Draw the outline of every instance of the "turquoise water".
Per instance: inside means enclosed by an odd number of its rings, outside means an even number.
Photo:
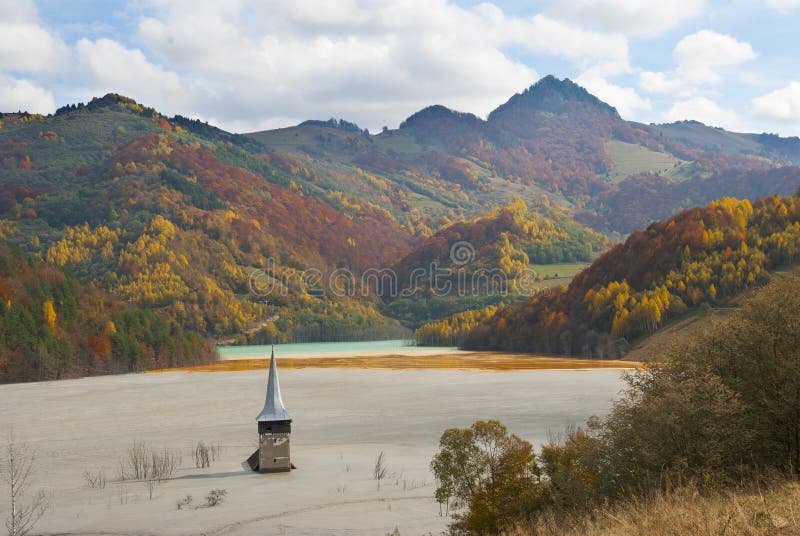
[[[413,345],[413,341],[405,340],[381,340],[374,341],[334,342],[277,344],[273,346],[277,357],[297,357],[328,356],[345,354],[354,355],[382,355],[409,351]],[[254,345],[252,346],[222,346],[218,348],[221,359],[254,358],[269,356],[272,346],[268,345]],[[437,348],[433,347],[420,347],[427,352],[434,352],[439,349],[444,353],[457,349],[448,347]]]

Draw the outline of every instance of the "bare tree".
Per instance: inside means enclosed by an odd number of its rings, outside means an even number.
[[[200,440],[196,445],[194,451],[194,456],[195,466],[198,468],[203,468],[210,467],[212,461],[216,461],[221,458],[222,448],[220,445],[212,443],[211,444],[207,444]]]
[[[104,489],[106,486],[106,481],[107,481],[105,472],[102,468],[94,472],[87,470],[84,471],[84,478],[88,487],[91,488],[95,488]]]
[[[182,461],[182,457],[179,452],[164,448],[160,451],[153,449],[150,453],[151,458],[150,469],[150,473],[147,478],[150,480],[154,480],[159,483],[165,480],[171,479]]]
[[[35,453],[26,443],[16,443],[12,432],[9,436],[8,443],[0,471],[3,480],[8,486],[10,502],[10,514],[6,521],[9,536],[24,536],[30,533],[35,525],[45,513],[48,507],[48,502],[43,491],[37,492],[29,502],[25,500],[27,491],[30,487],[35,467]]]
[[[377,488],[380,492],[380,487],[381,481],[389,476],[388,469],[386,463],[386,457],[384,451],[380,451],[376,459],[373,469],[373,477],[377,482]]]
[[[144,442],[135,441],[129,449],[126,456],[120,460],[119,478],[121,481],[128,480],[139,480],[144,481],[153,480],[159,483],[172,478],[175,472],[182,462],[182,457],[179,452],[166,449],[158,450],[147,446]]]
[[[120,480],[144,480],[151,474],[151,459],[146,444],[140,441],[135,441],[129,449],[126,457],[120,463]]]
[[[216,461],[221,458],[222,454],[222,446],[218,444],[214,443],[210,445],[211,459],[212,461]]]
[[[388,470],[386,466],[386,459],[384,451],[380,451],[376,459],[373,469],[373,478],[379,481],[387,477]]]
[[[194,453],[195,466],[198,468],[203,468],[210,467],[211,461],[211,449],[204,442],[200,441],[196,445]]]
[[[227,494],[227,490],[223,489],[215,489],[210,491],[206,498],[206,507],[215,507],[223,502]]]

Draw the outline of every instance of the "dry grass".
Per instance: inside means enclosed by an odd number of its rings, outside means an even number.
[[[474,352],[453,354],[412,356],[400,355],[301,358],[278,358],[278,364],[281,369],[325,368],[402,370],[407,369],[447,369],[504,371],[525,370],[574,370],[600,368],[623,369],[635,368],[641,364],[633,361],[611,360],[599,360],[490,352]],[[169,369],[152,370],[147,372],[183,371],[188,372],[214,372],[256,370],[268,368],[268,359],[236,359],[220,361],[211,364]]]
[[[685,162],[668,153],[654,151],[637,144],[615,141],[608,141],[605,145],[607,153],[614,164],[609,174],[609,178],[612,183],[617,183],[630,175],[646,172],[656,172],[663,175],[672,176],[680,170],[679,166]]]
[[[800,535],[800,485],[796,482],[786,482],[765,490],[732,491],[703,494],[694,486],[687,486],[671,491],[659,493],[647,499],[634,499],[616,506],[597,510],[581,516],[549,516],[539,520],[533,527],[520,527],[510,532],[505,536],[526,536],[631,535],[675,536],[692,535],[704,536],[737,535]]]

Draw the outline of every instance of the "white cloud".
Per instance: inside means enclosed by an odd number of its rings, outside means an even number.
[[[57,87],[58,93],[84,99],[111,91],[127,94],[166,113],[197,116],[235,131],[275,128],[310,118],[342,117],[374,130],[385,124],[393,126],[422,107],[436,103],[482,115],[538,79],[536,57],[548,56],[562,60],[557,76],[578,72],[577,82],[618,109],[623,117],[634,118],[658,104],[668,94],[675,102],[665,115],[671,119],[682,116],[725,125],[738,124],[738,114],[707,99],[711,87],[721,91],[724,81],[742,76],[740,67],[757,56],[750,43],[706,29],[683,37],[673,49],[674,67],[659,72],[631,67],[628,34],[639,38],[663,33],[705,13],[706,1],[563,0],[532,16],[513,16],[491,2],[463,8],[449,0],[344,0],[326,3],[313,0],[233,0],[223,3],[210,0],[131,0],[123,11],[134,24],[134,34],[111,39],[85,38],[66,45],[56,32],[42,23],[33,0],[0,0],[0,109],[19,107],[49,111],[54,106],[52,93],[42,88]],[[753,117],[794,121],[796,83],[753,100]],[[791,9],[799,0],[763,0],[775,9]],[[663,115],[660,106],[652,115]]]
[[[269,4],[244,0],[231,3],[148,0],[138,26],[138,39],[147,52],[203,92],[192,89],[199,110],[211,110],[227,125],[261,125],[269,117],[304,118],[344,117],[375,130],[386,123],[393,125],[424,106],[436,103],[484,115],[510,96],[535,82],[540,75],[530,66],[507,55],[506,47],[565,58],[583,71],[601,65],[617,73],[629,70],[627,39],[622,35],[591,32],[540,14],[530,18],[508,17],[499,7],[484,3],[467,10],[442,0],[379,1],[366,4],[352,1],[330,4],[309,1],[281,0]]]
[[[533,84],[541,76],[528,61],[515,58],[508,49],[521,50],[530,55],[547,55],[565,59],[625,111],[649,106],[632,89],[611,85],[608,78],[631,72],[627,38],[621,34],[590,31],[543,14],[525,18],[506,15],[502,9],[488,2],[465,9],[446,0],[369,1],[347,0],[326,4],[311,0],[233,0],[223,3],[210,0],[138,0],[125,7],[125,15],[136,21],[136,32],[127,38],[136,46],[121,43],[122,39],[81,38],[70,47],[40,23],[34,2],[0,0],[0,74],[22,70],[37,74],[38,83],[58,84],[61,92],[86,98],[114,90],[164,111],[217,120],[224,127],[245,130],[297,122],[309,118],[343,117],[372,129],[395,124],[432,102],[484,116],[511,95]]]
[[[654,36],[676,27],[682,23],[704,13],[706,1],[701,0],[554,0],[550,12],[562,17],[608,31],[637,35]]]
[[[694,97],[689,99],[675,102],[665,114],[666,119],[670,121],[691,120],[696,120],[710,126],[721,127],[728,129],[737,129],[741,128],[741,121],[739,116],[735,111],[721,108],[717,103],[705,97]]]
[[[642,90],[649,93],[673,93],[677,91],[681,88],[681,81],[674,77],[670,77],[667,73],[662,72],[642,71],[639,76],[639,85]]]
[[[2,111],[9,112],[24,111],[47,114],[55,112],[56,106],[54,97],[51,92],[27,80],[19,80],[0,74],[0,102],[3,106]]]
[[[532,68],[508,58],[500,48],[505,38],[495,28],[509,23],[501,14],[490,21],[476,13],[439,2],[411,5],[390,3],[370,9],[351,3],[337,4],[332,17],[323,16],[326,8],[315,2],[277,2],[267,8],[258,2],[239,2],[224,11],[216,2],[152,2],[153,10],[139,22],[139,39],[153,55],[205,90],[198,108],[213,111],[227,125],[262,124],[265,117],[310,118],[344,117],[374,129],[389,121],[398,122],[434,99],[442,104],[485,114],[503,98],[533,83],[539,75]]]
[[[176,111],[186,111],[188,94],[177,74],[150,63],[140,50],[132,50],[111,39],[100,39],[93,41],[84,38],[78,41],[75,47],[82,83],[88,86],[94,95],[116,92],[130,96],[146,104],[158,107],[166,107]]]
[[[783,121],[800,121],[800,81],[793,81],[785,87],[776,90],[756,98],[752,100],[753,110],[753,114],[760,118]]]
[[[784,13],[788,12],[799,7],[800,7],[800,0],[765,0],[764,2],[766,6],[779,12]]]
[[[15,2],[4,0],[0,0],[0,70],[14,70],[31,72],[52,71],[61,68],[69,59],[67,47],[59,38],[39,23],[35,4],[31,2]]]
[[[703,96],[708,86],[718,86],[732,73],[733,69],[755,58],[756,54],[749,43],[737,40],[731,36],[707,30],[703,30],[684,37],[678,42],[673,51],[676,66],[674,70],[669,72],[642,71],[639,75],[639,88],[646,93],[672,95],[677,100],[665,115],[671,120],[694,119],[720,126],[742,125],[729,110],[720,109],[714,102]]]
[[[749,43],[738,41],[731,36],[707,30],[703,30],[683,38],[676,46],[673,53],[678,65],[677,72],[678,77],[689,84],[701,84],[705,83],[716,84],[722,82],[718,69],[739,65],[750,60],[755,59],[756,55]]]
[[[8,23],[17,22],[36,22],[38,19],[37,8],[34,0],[0,0],[0,20]]]
[[[627,65],[628,57],[628,47],[627,40],[622,34],[606,34],[588,31],[542,15],[535,15],[528,24],[517,22],[508,26],[517,31],[507,35],[507,38],[526,46],[532,51],[548,53],[554,55],[564,56],[582,63],[599,62],[621,62]]]
[[[609,104],[615,107],[623,118],[631,120],[635,115],[637,110],[648,110],[652,107],[649,100],[641,97],[633,88],[619,86],[612,83],[603,78],[590,78],[583,75],[576,79],[576,82],[585,87],[588,91]]]

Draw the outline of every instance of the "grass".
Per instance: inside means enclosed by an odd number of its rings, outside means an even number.
[[[318,134],[318,127],[298,127],[296,126],[247,134],[265,144],[270,148],[279,151],[292,151],[303,145],[316,145],[316,140],[314,140],[314,134]]]
[[[632,536],[645,534],[655,536],[679,536],[691,534],[699,536],[726,535],[754,535],[800,534],[800,484],[794,481],[782,481],[766,489],[754,484],[747,488],[729,491],[704,492],[696,486],[691,484],[667,491],[655,493],[646,498],[632,499],[615,506],[598,509],[587,513],[558,516],[546,516],[531,526],[515,528],[505,536],[594,536],[605,535]]]
[[[677,174],[680,167],[687,163],[668,153],[654,151],[637,144],[612,140],[605,143],[606,152],[615,165],[608,174],[609,182],[618,183],[627,176],[647,172],[657,172],[663,175],[669,176],[673,173]]]
[[[399,153],[412,154],[416,154],[424,152],[426,148],[417,143],[416,139],[411,135],[401,131],[394,130],[379,134],[372,137],[376,147],[383,151],[391,149]]]
[[[687,145],[736,154],[758,154],[761,147],[757,141],[750,135],[731,132],[692,122],[680,122],[676,123],[655,126],[654,129],[659,135],[672,139]]]
[[[539,264],[533,264],[529,265],[529,269],[533,270],[535,273],[545,278],[542,282],[543,286],[548,287],[567,286],[575,276],[590,265],[590,263],[582,262],[577,262],[573,263]]]
[[[278,365],[282,369],[327,368],[356,369],[383,369],[394,370],[417,369],[490,370],[495,371],[530,370],[574,370],[594,368],[633,369],[640,364],[632,361],[583,359],[554,356],[547,356],[493,352],[465,352],[450,354],[409,356],[403,355],[322,357],[318,358],[278,358]],[[253,370],[265,370],[268,366],[268,359],[241,359],[220,361],[211,364],[176,368],[152,370],[147,372],[219,372]]]

